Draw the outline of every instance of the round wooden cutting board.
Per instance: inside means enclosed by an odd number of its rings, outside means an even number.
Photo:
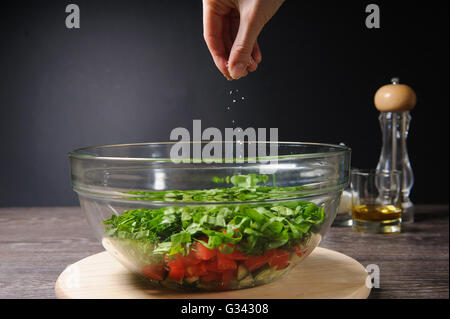
[[[128,298],[139,299],[263,299],[306,299],[367,298],[370,292],[365,283],[368,274],[363,266],[352,258],[338,252],[318,247],[313,251],[309,257],[282,278],[270,284],[247,289],[218,292],[186,292],[156,289],[148,285],[136,275],[130,272],[118,262],[106,251],[83,259],[67,267],[61,274],[56,283],[55,289],[57,298],[82,299],[124,299]]]

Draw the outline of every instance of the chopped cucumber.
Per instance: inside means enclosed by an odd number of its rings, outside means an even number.
[[[273,279],[276,278],[283,276],[290,268],[289,266],[285,268],[280,270],[274,270],[274,271],[271,278]]]
[[[251,273],[247,273],[249,274],[239,282],[239,288],[244,288],[253,286],[254,282],[254,279]]]
[[[262,266],[252,271],[251,270],[251,275],[252,273],[253,277],[255,277],[261,272],[270,268],[269,264],[266,264]]]
[[[197,281],[198,281],[199,277],[197,276],[190,276],[192,277],[187,277],[184,279],[186,283],[191,284]]]
[[[242,265],[239,265],[237,272],[237,280],[239,280],[239,281],[245,278],[249,273],[249,272],[245,265],[241,264]]]
[[[168,278],[167,278],[164,280],[160,281],[161,286],[166,287],[164,288],[175,289],[179,289],[179,283],[176,282]]]
[[[272,267],[268,267],[259,272],[255,277],[255,281],[260,281],[267,280],[271,279],[274,272],[274,270]]]
[[[209,289],[213,286],[200,282],[198,283],[197,284],[197,288],[204,289]]]
[[[229,282],[227,287],[234,287],[238,286],[240,282],[238,280],[234,279]]]

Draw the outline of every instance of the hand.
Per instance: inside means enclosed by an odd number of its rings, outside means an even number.
[[[262,59],[261,52],[257,42],[257,38],[262,29],[275,13],[285,0],[203,0],[203,14],[204,36],[205,40],[217,67],[228,80],[238,79],[247,75],[249,71],[255,71]]]

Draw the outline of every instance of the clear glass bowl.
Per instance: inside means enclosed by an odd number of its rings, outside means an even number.
[[[282,142],[274,143],[258,142],[258,147],[276,148],[278,156],[256,158],[256,163],[238,162],[207,163],[195,160],[187,163],[175,163],[170,160],[170,151],[174,143],[148,143],[91,147],[75,150],[69,154],[73,188],[78,194],[81,206],[91,226],[107,251],[130,270],[146,278],[155,286],[191,290],[210,290],[239,289],[268,283],[282,276],[308,256],[319,243],[335,218],[342,190],[348,185],[350,161],[350,149],[344,146],[323,144]],[[205,143],[189,143],[189,148],[199,144],[202,148]],[[249,143],[244,143],[245,155],[249,149]]]

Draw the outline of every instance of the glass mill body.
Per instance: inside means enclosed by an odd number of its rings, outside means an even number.
[[[414,181],[413,173],[410,162],[407,150],[407,138],[411,119],[410,110],[416,105],[416,96],[413,90],[408,86],[403,84],[399,84],[399,80],[395,78],[391,80],[392,84],[386,85],[380,88],[375,95],[375,105],[380,112],[379,119],[381,127],[383,140],[383,144],[379,161],[377,167],[377,171],[385,173],[396,171],[401,172],[401,194],[402,222],[409,223],[414,221],[414,207],[409,197]]]

